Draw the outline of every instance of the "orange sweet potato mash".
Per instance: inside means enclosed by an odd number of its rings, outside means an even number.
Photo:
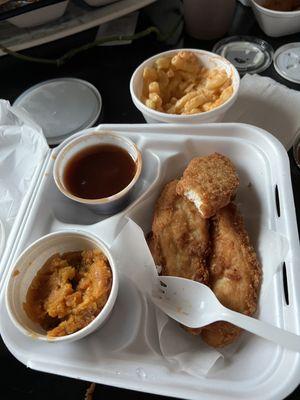
[[[23,305],[25,311],[30,319],[40,324],[47,332],[48,337],[58,337],[67,335],[76,332],[89,324],[99,313],[103,308],[107,301],[111,290],[112,280],[112,273],[107,259],[103,253],[97,249],[71,252],[61,254],[55,254],[49,258],[43,266],[38,272],[32,282],[27,292],[26,301]]]

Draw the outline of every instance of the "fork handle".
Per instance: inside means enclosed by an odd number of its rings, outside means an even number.
[[[261,337],[271,341],[293,351],[300,352],[300,336],[274,326],[270,324],[245,315],[228,309],[224,309],[221,313],[222,320],[229,322],[245,330],[255,334]]]

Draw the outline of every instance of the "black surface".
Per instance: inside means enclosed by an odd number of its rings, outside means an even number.
[[[90,81],[98,88],[102,96],[104,106],[101,121],[105,123],[142,123],[144,120],[131,101],[129,90],[129,81],[132,73],[139,63],[154,54],[171,48],[155,41],[154,37],[148,37],[130,45],[114,47],[100,47],[92,49],[75,57],[67,64],[59,68],[20,61],[10,57],[0,57],[0,74],[1,78],[0,97],[5,98],[13,102],[24,90],[41,81],[65,76],[76,77]],[[17,399],[28,400],[66,399],[83,400],[85,392],[89,384],[85,382],[33,371],[27,368],[16,360],[9,352],[1,340],[0,347],[1,383],[0,398],[6,400]],[[267,37],[262,33],[253,17],[251,10],[239,4],[229,35],[244,34],[257,36],[268,41],[275,49],[285,43],[299,41],[299,34],[275,39]],[[70,49],[93,39],[96,30],[92,30],[87,32],[27,51],[26,54],[44,57],[56,57]],[[94,399],[102,399],[116,395],[125,399],[164,399],[164,397],[124,390],[97,384]],[[297,213],[298,227],[300,214],[300,173],[289,151],[291,162],[291,172]],[[203,42],[184,36],[184,47],[211,49],[216,41]],[[261,75],[269,76],[289,87],[300,90],[300,86],[287,81],[280,77],[272,66]],[[148,15],[146,11],[140,14],[138,30],[151,24]],[[300,398],[300,387],[287,399],[295,400]]]

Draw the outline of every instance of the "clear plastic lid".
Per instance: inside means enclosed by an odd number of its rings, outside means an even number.
[[[291,82],[300,83],[300,41],[295,43],[289,43],[277,49],[274,55],[274,66],[277,72],[283,77]]]
[[[214,45],[213,51],[229,60],[234,65],[241,75],[248,73],[252,74],[261,72],[268,68],[272,62],[274,52],[272,47],[265,41],[259,38],[247,36],[234,36],[223,39]]]
[[[49,144],[57,144],[63,141],[67,137],[78,131],[92,126],[97,120],[100,114],[102,103],[100,94],[96,88],[88,82],[79,79],[71,78],[59,78],[40,83],[30,88],[17,98],[14,105],[25,109],[33,120],[42,128],[45,136]]]

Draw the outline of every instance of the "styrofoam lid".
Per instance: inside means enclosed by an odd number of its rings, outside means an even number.
[[[214,45],[213,51],[229,60],[241,74],[250,73],[258,73],[263,71],[269,67],[272,62],[273,52],[274,54],[273,48],[266,42],[260,38],[245,36],[234,36],[223,39]]]
[[[274,55],[274,66],[277,72],[283,77],[291,82],[300,83],[300,42],[293,43],[289,43],[283,46],[279,47],[276,51]]]
[[[43,130],[45,136],[49,144],[57,144],[63,141],[67,137],[80,130],[91,127],[97,120],[100,114],[102,103],[100,94],[96,88],[91,84],[83,80],[72,78],[60,78],[42,82],[30,88],[18,97],[14,103],[14,106],[22,107],[28,112],[30,116]]]

